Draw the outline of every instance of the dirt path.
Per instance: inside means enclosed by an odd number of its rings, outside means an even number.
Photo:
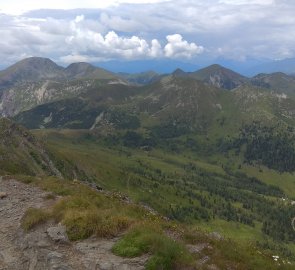
[[[62,231],[62,227],[55,224],[48,224],[40,226],[36,229],[28,233],[24,233],[20,226],[21,219],[25,212],[29,207],[42,208],[48,208],[53,202],[45,199],[46,193],[38,188],[27,185],[14,180],[3,180],[0,176],[0,193],[7,195],[0,199],[0,270],[44,270],[48,269],[53,270],[77,270],[81,269],[100,270],[127,270],[144,269],[144,265],[147,259],[147,256],[131,259],[124,259],[116,256],[111,253],[111,249],[116,239],[109,240],[89,239],[73,243],[66,241],[58,241],[48,232],[51,230],[59,237],[66,237]]]

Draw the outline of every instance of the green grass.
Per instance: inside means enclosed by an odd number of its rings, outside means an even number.
[[[25,230],[29,230],[35,226],[49,219],[53,219],[57,222],[61,222],[66,226],[68,235],[70,240],[75,240],[84,239],[92,235],[100,237],[114,237],[125,231],[134,221],[149,217],[144,209],[139,206],[123,204],[116,196],[107,196],[94,191],[85,185],[74,182],[51,177],[40,180],[32,177],[16,177],[26,183],[34,184],[45,190],[64,197],[56,202],[51,209],[45,210],[32,208],[27,210],[22,221],[22,226]]]
[[[273,185],[278,186],[291,198],[295,199],[295,174],[293,173],[280,173],[274,170],[269,169],[265,167],[261,167],[261,169],[251,166],[244,166],[244,171],[249,175],[256,177],[265,183]]]
[[[215,220],[208,222],[203,222],[198,224],[198,227],[208,231],[209,232],[217,232],[221,235],[225,236],[229,238],[234,239],[240,242],[249,243],[250,241],[254,241],[263,239],[263,237],[261,233],[261,224],[259,223],[255,223],[255,227],[253,227],[242,224],[235,222],[230,222],[223,220],[219,219],[215,219]]]
[[[146,265],[146,269],[152,270],[161,269],[165,270],[174,269],[178,269],[188,267],[193,264],[193,259],[192,255],[188,252],[184,245],[179,242],[177,242],[165,235],[162,230],[156,227],[151,224],[142,224],[135,228],[116,243],[112,250],[117,255],[125,257],[136,257],[148,253],[152,254]]]

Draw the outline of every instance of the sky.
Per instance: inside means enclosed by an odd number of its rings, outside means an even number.
[[[85,61],[93,63],[120,62],[127,63],[135,61],[147,62],[172,61],[189,63],[197,66],[217,62],[221,59],[225,61],[245,64],[290,58],[295,57],[295,1],[291,0],[145,0],[82,0],[53,0],[49,1],[17,0],[0,0],[0,58],[1,66],[7,66],[26,57],[35,56],[48,57],[60,64],[65,66],[73,62]]]

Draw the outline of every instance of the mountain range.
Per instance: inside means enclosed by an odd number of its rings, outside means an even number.
[[[17,114],[22,111],[30,109],[37,105],[60,100],[66,98],[76,97],[100,85],[116,85],[114,84],[133,86],[151,85],[171,76],[189,78],[201,82],[206,85],[213,86],[222,89],[232,90],[241,86],[249,85],[256,86],[281,95],[294,96],[295,91],[294,86],[294,77],[283,73],[261,74],[248,78],[228,69],[218,65],[214,65],[192,72],[185,72],[179,69],[170,74],[159,74],[152,71],[135,74],[117,73],[113,73],[104,69],[93,66],[87,63],[74,63],[65,68],[59,66],[49,59],[33,57],[21,61],[0,72],[0,89],[1,93],[0,104],[0,113],[4,116],[12,116]]]
[[[57,195],[56,203],[51,210],[29,210],[22,221],[32,234],[50,222],[61,222],[71,240],[81,240],[92,236],[121,238],[111,251],[121,256],[134,257],[149,253],[146,269],[183,269],[265,269],[293,269],[295,262],[294,244],[295,236],[291,222],[295,215],[294,203],[295,199],[295,77],[279,72],[269,74],[261,73],[251,77],[246,77],[234,71],[216,64],[199,70],[186,72],[179,68],[170,73],[160,74],[153,71],[141,72],[136,74],[116,73],[85,63],[74,63],[65,68],[59,66],[49,59],[32,57],[23,60],[0,72],[0,112],[3,117],[0,121],[0,173],[41,187]],[[180,254],[188,254],[189,261],[176,259],[184,257]],[[276,262],[273,256],[279,256]],[[202,245],[202,250],[195,251]]]
[[[218,65],[212,65],[194,72],[185,72],[179,69],[170,74],[158,74],[154,72],[149,72],[130,75],[126,74],[116,74],[86,63],[75,63],[65,68],[60,67],[48,59],[28,58],[3,71],[4,78],[12,78],[10,82],[11,86],[2,90],[0,108],[3,116],[8,116],[29,129],[43,129],[49,128],[94,130],[104,136],[109,134],[121,136],[123,131],[127,137],[125,143],[142,147],[151,147],[157,140],[174,139],[183,136],[201,136],[201,142],[205,137],[210,138],[218,144],[217,140],[223,141],[237,136],[241,136],[240,131],[247,126],[260,121],[266,127],[279,125],[278,132],[288,133],[292,137],[292,129],[295,125],[295,84],[294,77],[283,73],[261,74],[248,78],[228,69]],[[276,165],[274,156],[272,161],[266,160],[262,161],[265,165],[282,170],[293,171],[292,163]],[[255,124],[253,128],[260,134],[263,130]],[[257,157],[251,152],[251,159],[261,160]],[[281,158],[281,152],[276,152],[277,158]],[[270,138],[275,144],[275,138]],[[131,136],[127,131],[132,131]],[[260,145],[265,150],[265,145]]]

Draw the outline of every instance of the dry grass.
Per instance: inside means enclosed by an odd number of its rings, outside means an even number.
[[[123,203],[119,199],[101,194],[82,184],[70,181],[51,178],[46,178],[41,180],[24,178],[23,182],[35,184],[47,191],[52,192],[50,198],[54,198],[55,194],[64,196],[56,202],[51,209],[47,211],[40,209],[28,209],[22,221],[22,226],[26,231],[51,218],[57,222],[63,223],[66,227],[68,236],[70,240],[75,240],[84,239],[94,235],[100,237],[114,237],[120,234],[129,228],[131,224],[142,218],[146,217],[146,212],[140,207]]]
[[[29,208],[22,219],[21,225],[22,223],[22,228],[26,231],[28,231],[38,225],[46,221],[51,218],[51,213],[45,210],[37,208]]]

